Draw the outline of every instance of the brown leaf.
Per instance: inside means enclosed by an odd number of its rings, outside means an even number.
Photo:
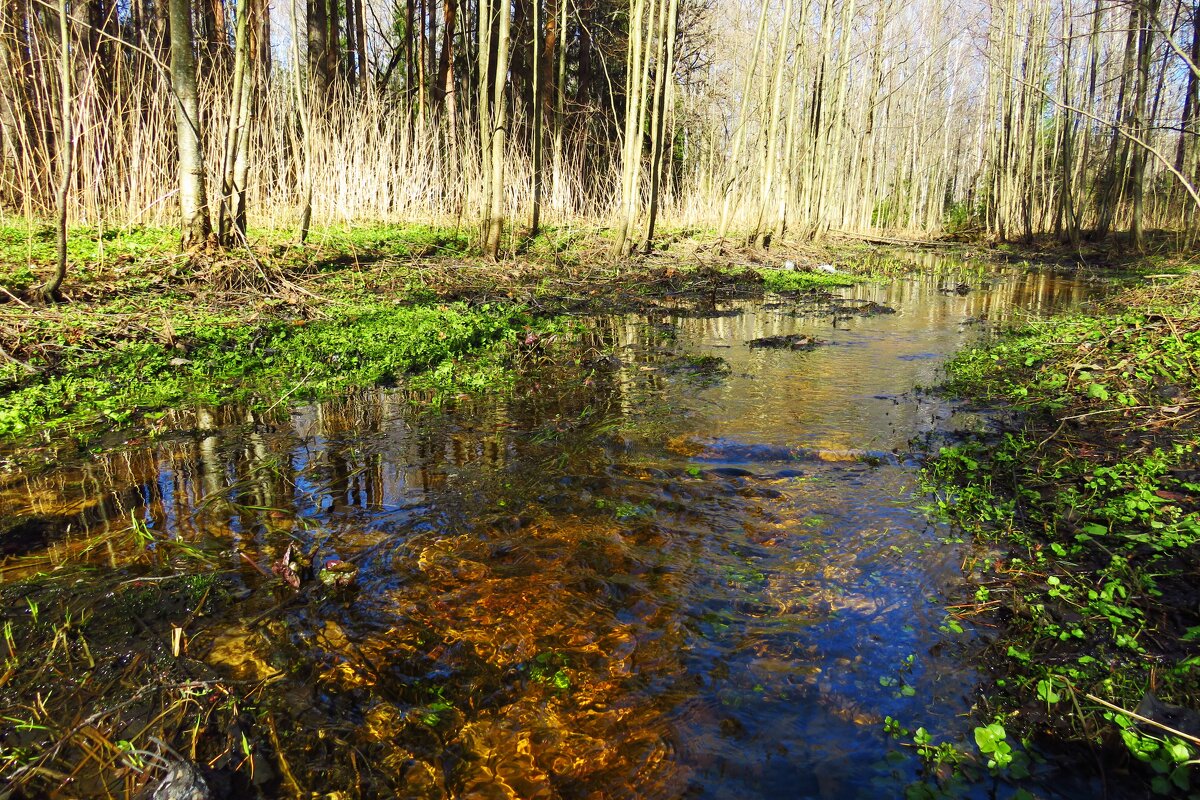
[[[276,561],[272,565],[272,572],[281,578],[294,589],[298,590],[300,587],[300,578],[293,560],[292,551],[293,545],[289,544],[283,555]]]

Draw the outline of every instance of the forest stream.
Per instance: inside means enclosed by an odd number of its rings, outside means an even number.
[[[570,358],[530,355],[512,391],[421,406],[401,389],[380,389],[262,415],[237,407],[173,412],[99,455],[0,475],[0,583],[10,651],[36,641],[60,653],[21,691],[46,696],[6,712],[5,753],[43,754],[52,717],[60,735],[92,726],[117,748],[107,761],[75,741],[36,763],[57,779],[61,797],[99,796],[135,789],[151,762],[148,730],[170,743],[172,756],[225,775],[227,796],[618,798],[893,797],[918,778],[919,759],[884,731],[886,717],[951,738],[971,735],[982,633],[948,609],[971,544],[932,517],[918,479],[922,456],[955,430],[988,424],[987,418],[920,388],[937,385],[944,360],[993,325],[1076,306],[1102,288],[1073,277],[1014,270],[970,275],[943,263],[937,272],[837,291],[838,300],[815,303],[798,296],[732,301],[701,310],[588,318]],[[1061,772],[1039,766],[1033,779],[1042,796],[1073,795]]]

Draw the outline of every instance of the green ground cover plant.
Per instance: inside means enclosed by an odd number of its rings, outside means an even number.
[[[359,387],[402,384],[448,392],[497,389],[509,378],[505,365],[520,343],[562,328],[561,313],[643,308],[663,296],[731,297],[766,291],[818,291],[864,280],[863,274],[740,268],[718,271],[700,265],[695,254],[716,241],[688,231],[667,235],[664,249],[651,258],[613,265],[605,230],[549,227],[524,243],[518,260],[490,264],[475,251],[474,232],[460,227],[391,224],[335,225],[312,230],[306,246],[296,246],[287,230],[252,230],[246,247],[211,253],[178,254],[178,231],[154,228],[72,228],[63,304],[42,305],[36,294],[54,259],[54,233],[50,226],[9,217],[0,228],[0,438],[128,425],[141,415],[179,406],[241,402],[261,409]],[[839,263],[862,261],[863,248],[848,244]],[[805,251],[808,263],[833,259],[830,250]]]
[[[1100,743],[1126,755],[1111,768],[1139,776],[1158,794],[1194,792],[1200,698],[1200,357],[1200,275],[1127,289],[1089,312],[1056,318],[1008,332],[989,344],[964,351],[950,364],[948,389],[975,402],[1008,409],[997,430],[942,448],[925,472],[941,513],[976,537],[978,544],[968,562],[975,589],[959,616],[979,620],[991,641],[986,656],[993,679],[979,707],[1032,739]],[[1139,714],[1160,724],[1135,720]]]

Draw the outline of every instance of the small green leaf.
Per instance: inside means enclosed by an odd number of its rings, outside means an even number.
[[[1027,652],[1019,650],[1012,646],[1009,646],[1007,653],[1009,657],[1015,658],[1020,661],[1027,663],[1031,660],[1031,655]]]
[[[1052,682],[1046,679],[1038,680],[1037,689],[1037,697],[1048,704],[1056,704],[1062,699],[1060,694],[1054,691]]]

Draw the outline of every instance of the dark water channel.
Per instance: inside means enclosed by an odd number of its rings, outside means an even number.
[[[416,408],[401,391],[379,391],[296,409],[273,422],[231,408],[167,417],[155,439],[82,462],[3,478],[0,517],[20,521],[4,539],[3,582],[80,567],[127,580],[162,569],[142,558],[148,538],[188,544],[210,560],[173,556],[172,569],[215,573],[226,601],[215,613],[181,613],[187,655],[234,679],[270,681],[277,724],[297,783],[306,791],[344,791],[343,796],[821,798],[898,796],[917,773],[915,759],[882,731],[885,715],[950,736],[967,732],[977,675],[960,636],[947,631],[944,597],[961,579],[962,550],[921,509],[917,461],[921,438],[956,424],[945,401],[913,390],[936,383],[945,358],[992,323],[1070,306],[1094,291],[1075,279],[1013,272],[986,279],[943,274],[842,291],[895,309],[895,313],[841,315],[787,297],[735,304],[716,316],[635,316],[589,320],[583,366],[553,366],[531,355],[511,397],[457,400],[440,410]],[[320,562],[335,557],[358,564],[357,590],[341,593],[306,584],[297,600],[267,572],[291,543]],[[810,351],[750,348],[749,340],[797,332],[825,341]],[[134,638],[170,634],[151,622]],[[946,289],[964,280],[972,285],[965,296]]]

